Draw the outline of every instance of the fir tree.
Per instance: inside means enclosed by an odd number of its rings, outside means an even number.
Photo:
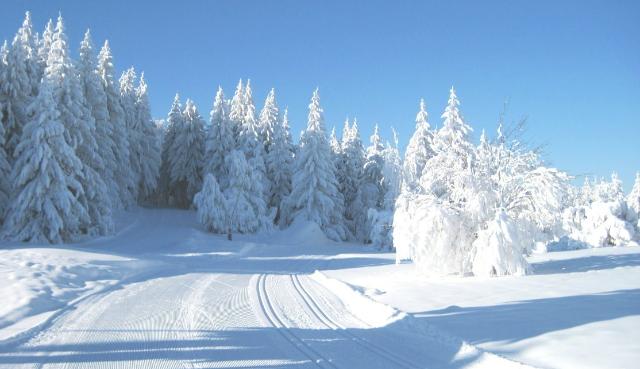
[[[287,201],[289,207],[292,211],[292,219],[298,218],[314,222],[320,226],[328,237],[335,240],[346,240],[347,231],[343,224],[343,204],[338,189],[338,184],[335,177],[335,170],[331,157],[331,150],[324,129],[323,113],[317,88],[313,94],[309,107],[308,124],[301,138],[300,148],[295,159],[293,172],[292,191]]]
[[[22,128],[28,118],[26,113],[26,109],[34,98],[39,80],[35,61],[34,40],[32,32],[31,14],[27,12],[23,23],[13,39],[10,49],[5,49],[6,59],[5,75],[1,93],[5,98],[3,118],[7,137],[6,148],[7,152],[11,158],[15,157],[14,151],[21,137]]]
[[[172,184],[176,186],[177,200],[178,205],[185,208],[190,206],[193,202],[193,197],[202,187],[203,158],[204,152],[204,122],[195,105],[192,100],[187,99],[183,113],[183,123],[177,130],[172,150],[173,156],[171,171]]]
[[[343,170],[342,177],[343,179],[341,191],[344,198],[345,213],[344,216],[351,234],[358,240],[362,241],[367,237],[366,222],[366,213],[360,192],[363,179],[364,157],[364,149],[360,137],[357,121],[354,119],[352,127],[346,125],[347,131],[343,134],[342,143]]]
[[[134,203],[134,197],[131,191],[135,187],[134,177],[130,167],[130,157],[129,140],[124,112],[120,100],[120,95],[119,90],[114,81],[113,71],[114,72],[113,60],[108,41],[105,41],[104,45],[101,50],[98,57],[98,71],[107,100],[107,110],[109,113],[109,121],[111,126],[112,140],[116,146],[114,152],[117,171],[114,176],[118,192],[118,203],[119,207],[131,207]]]
[[[5,235],[10,239],[17,241],[44,242],[59,243],[74,240],[81,234],[82,225],[89,221],[89,217],[83,204],[78,200],[84,196],[82,186],[77,180],[77,173],[82,170],[82,164],[65,138],[65,129],[61,121],[48,80],[43,80],[37,98],[29,108],[31,118],[24,128],[22,139],[16,149],[17,160],[12,173],[12,182],[16,195],[12,202],[8,217],[4,225]]]
[[[177,134],[182,128],[183,123],[182,108],[179,95],[176,93],[165,124],[165,131],[162,144],[161,161],[159,184],[159,190],[160,194],[164,199],[163,204],[168,205],[175,205],[176,194],[171,175],[171,170],[175,157],[173,152],[174,144]]]
[[[213,174],[207,172],[204,182],[202,190],[194,196],[194,204],[197,210],[198,218],[199,222],[204,226],[207,231],[215,233],[223,233],[228,231],[228,216],[226,207],[227,205],[226,199],[221,191],[217,181]]]
[[[228,186],[228,171],[225,165],[225,158],[235,147],[235,143],[233,133],[233,127],[228,117],[227,110],[227,106],[225,102],[224,93],[220,86],[217,91],[210,115],[210,126],[208,130],[205,144],[206,148],[205,159],[205,172],[213,174],[215,178],[219,178],[218,182],[223,192]]]
[[[136,99],[135,104],[136,120],[139,127],[140,137],[140,147],[141,151],[137,154],[140,170],[139,194],[141,200],[148,198],[157,187],[161,156],[156,126],[151,116],[150,107],[148,97],[148,87],[144,77],[144,73],[142,73],[139,80],[139,84],[136,89]]]
[[[404,164],[404,185],[411,190],[416,190],[426,162],[435,154],[432,147],[433,135],[430,129],[430,125],[428,122],[428,116],[424,100],[420,99],[420,108],[415,120],[416,126],[414,133],[410,140],[406,150]]]
[[[113,152],[117,149],[113,140],[112,126],[110,121],[109,112],[107,108],[107,98],[97,69],[97,60],[93,51],[93,46],[89,29],[87,30],[81,43],[80,50],[80,58],[78,64],[78,71],[83,89],[83,93],[88,107],[95,123],[95,139],[97,146],[96,156],[101,159],[102,165],[97,168],[99,176],[101,177],[105,184],[111,184],[116,182],[115,176],[118,171],[115,153]],[[118,206],[119,198],[117,187],[113,186],[107,186],[107,190],[111,206]],[[50,43],[48,47],[50,50]]]
[[[245,108],[245,94],[243,85],[240,79],[235,91],[234,95],[230,102],[229,107],[229,121],[231,125],[233,134],[233,138],[237,148],[238,146],[239,136],[245,117],[244,106]]]
[[[107,233],[112,230],[111,205],[105,183],[99,173],[104,171],[104,163],[98,153],[98,148],[95,138],[95,122],[91,113],[91,109],[85,98],[82,85],[77,71],[69,53],[63,19],[59,16],[56,26],[43,78],[51,89],[57,109],[60,114],[59,119],[65,128],[68,142],[75,148],[77,156],[82,164],[79,172],[73,174],[78,182],[82,185],[84,197],[79,197],[80,201],[86,209],[90,217],[89,222],[82,226],[87,228],[87,233],[94,235]]]
[[[132,67],[123,72],[119,80],[120,88],[120,99],[125,118],[125,122],[129,145],[129,164],[134,186],[128,189],[134,198],[138,198],[138,191],[140,187],[141,180],[141,161],[143,157],[142,131],[141,122],[139,123],[136,108],[136,84],[137,76],[134,68]]]
[[[40,41],[38,45],[37,54],[37,60],[41,74],[42,75],[46,66],[47,61],[52,42],[53,42],[54,28],[53,20],[49,19],[43,32]]]
[[[282,120],[277,119],[274,125],[271,135],[272,139],[268,147],[268,151],[266,155],[266,160],[267,173],[270,185],[269,202],[269,207],[276,209],[275,219],[274,220],[282,225],[284,218],[282,214],[284,206],[284,201],[291,192],[292,169],[293,157],[293,145],[291,141],[291,136],[289,131],[288,114],[287,110],[285,109]]]

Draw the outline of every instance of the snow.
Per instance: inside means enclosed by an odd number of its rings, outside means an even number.
[[[640,358],[637,351],[639,315],[640,247],[614,247],[539,254],[527,258],[536,274],[495,278],[465,277],[426,277],[409,264],[395,264],[394,255],[365,246],[330,241],[316,223],[297,220],[286,230],[254,235],[234,235],[234,241],[205,232],[193,211],[162,209],[140,209],[118,215],[115,235],[62,247],[2,243],[0,254],[0,294],[7,297],[0,308],[0,368],[64,365],[68,367],[231,367],[418,368],[426,366],[441,368],[583,368],[631,368]]]
[[[612,247],[537,254],[527,258],[534,271],[533,275],[495,278],[481,277],[446,277],[430,278],[416,272],[413,264],[387,265],[325,271],[327,276],[341,280],[369,293],[375,300],[411,314],[416,319],[441,329],[485,350],[538,367],[551,368],[633,368],[640,359],[638,346],[640,319],[640,247]],[[393,255],[372,254],[359,256],[380,260],[387,259],[393,262]]]

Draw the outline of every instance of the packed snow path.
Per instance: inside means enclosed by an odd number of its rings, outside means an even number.
[[[374,262],[366,258],[330,258],[329,248],[346,246],[328,245],[313,245],[316,234],[302,230],[303,240],[291,235],[274,234],[273,239],[281,238],[283,244],[259,244],[248,239],[231,242],[204,233],[196,228],[191,212],[163,211],[142,211],[119,236],[94,242],[89,246],[94,250],[131,255],[150,261],[150,266],[115,286],[89,295],[66,308],[40,329],[13,343],[0,347],[0,368],[256,368],[260,367],[297,368],[411,368],[524,367],[519,364],[483,352],[459,340],[426,327],[415,326],[412,318],[362,296],[342,285],[332,286],[323,282],[323,277],[313,273],[316,269],[353,267]]]

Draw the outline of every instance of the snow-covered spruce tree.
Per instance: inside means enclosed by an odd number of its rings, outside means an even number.
[[[238,138],[238,143],[237,148],[244,153],[251,170],[251,176],[259,193],[262,194],[264,202],[267,202],[270,187],[267,178],[266,173],[265,156],[263,144],[259,136],[259,129],[255,114],[255,107],[253,102],[250,81],[248,81],[244,89],[244,105],[243,109],[245,114]],[[275,211],[269,210],[275,214]]]
[[[401,189],[403,174],[403,168],[402,161],[398,147],[397,131],[393,130],[393,145],[387,142],[382,153],[383,157],[382,178],[382,187],[383,191],[382,208],[378,211],[369,210],[368,217],[371,224],[370,238],[372,243],[376,246],[380,247],[393,248],[393,236],[392,229],[395,204]]]
[[[404,186],[408,187],[410,191],[416,190],[420,184],[419,182],[426,163],[430,158],[434,156],[434,151],[432,147],[433,133],[430,129],[430,125],[428,122],[428,115],[425,103],[421,98],[418,112],[415,119],[416,127],[407,147],[405,154],[404,165]]]
[[[95,123],[95,140],[97,145],[96,156],[102,160],[102,165],[96,168],[98,174],[105,184],[111,184],[115,183],[115,176],[118,170],[114,152],[116,148],[113,138],[112,127],[107,107],[107,98],[97,70],[97,60],[93,51],[93,46],[89,29],[87,30],[81,43],[80,50],[80,57],[77,67],[81,84],[86,102]],[[116,186],[108,185],[107,190],[109,197],[111,207],[118,206],[119,202],[118,192]],[[53,27],[49,23],[42,40],[50,39],[46,49],[49,50],[53,39],[53,34],[47,36],[49,29]]]
[[[292,186],[292,192],[287,200],[291,218],[315,222],[324,232],[330,238],[334,240],[346,240],[347,232],[342,215],[343,208],[336,178],[334,165],[331,159],[331,149],[324,128],[323,110],[320,106],[320,98],[317,88],[313,94],[309,107],[308,122],[307,127],[301,138],[300,145],[294,163]]]
[[[10,47],[4,46],[5,70],[0,95],[4,96],[3,111],[3,119],[6,133],[6,151],[11,159],[15,157],[14,151],[21,137],[22,128],[27,120],[26,109],[34,98],[39,80],[37,76],[37,66],[35,60],[34,43],[30,13],[27,12],[23,23],[14,38]]]
[[[131,67],[123,72],[119,80],[120,88],[120,99],[124,115],[129,145],[129,166],[133,180],[134,186],[129,190],[134,199],[138,200],[138,191],[141,180],[141,161],[143,157],[142,131],[141,124],[138,120],[136,108],[136,86],[137,76],[134,68]]]
[[[194,196],[194,204],[197,210],[198,218],[199,222],[204,226],[207,231],[215,233],[224,233],[228,231],[228,225],[227,202],[213,173],[206,173],[202,190]]]
[[[50,49],[52,41],[53,43],[54,27],[53,20],[49,19],[42,34],[37,47],[37,61],[40,72],[40,76],[44,74],[44,70],[46,67],[48,56]]]
[[[344,217],[351,235],[358,241],[365,241],[368,237],[368,230],[366,225],[367,211],[360,192],[363,184],[364,156],[364,150],[360,136],[357,122],[355,118],[351,127],[345,126],[346,130],[343,134],[342,141],[342,161],[343,163],[341,177],[342,175],[341,191],[344,198],[344,206],[345,210]]]
[[[181,130],[184,121],[182,113],[182,106],[180,100],[179,94],[176,94],[173,101],[172,105],[165,123],[165,128],[162,144],[160,174],[159,175],[159,202],[163,205],[167,205],[172,206],[176,205],[176,193],[174,184],[171,175],[171,170],[175,156],[173,152],[177,132]]]
[[[240,133],[243,122],[245,118],[245,113],[244,109],[245,105],[245,94],[242,79],[240,79],[236,88],[234,95],[231,100],[229,104],[229,111],[228,116],[230,124],[232,128],[233,135],[233,139],[237,148]]]
[[[263,145],[265,153],[268,153],[274,140],[275,131],[280,123],[279,107],[278,108],[275,96],[275,89],[272,88],[265,99],[264,105],[259,115],[258,122],[258,133]]]
[[[107,110],[109,113],[109,122],[111,126],[112,140],[115,144],[114,152],[117,171],[114,176],[116,185],[118,192],[118,207],[122,207],[126,208],[131,206],[135,203],[135,199],[131,191],[135,186],[133,173],[130,168],[129,150],[129,140],[124,111],[120,102],[120,94],[118,86],[116,86],[113,73],[114,71],[113,60],[108,41],[105,41],[104,45],[101,50],[98,57],[98,72],[107,100]]]
[[[222,192],[228,187],[228,170],[225,166],[225,158],[229,153],[235,149],[235,143],[232,124],[228,118],[227,106],[225,102],[224,92],[220,86],[218,88],[210,115],[210,125],[206,135],[205,148],[205,161],[204,168],[206,173],[211,173],[218,181]]]
[[[372,238],[371,236],[372,230],[373,218],[376,218],[377,213],[383,209],[384,197],[384,179],[383,175],[384,159],[383,154],[384,148],[378,130],[378,125],[376,124],[374,129],[374,133],[370,138],[370,145],[366,150],[366,156],[364,162],[362,179],[358,194],[359,195],[363,213],[366,217],[364,222],[365,232],[363,232],[365,236],[364,242],[371,242]]]
[[[266,155],[266,161],[267,173],[270,181],[271,187],[269,199],[269,206],[276,209],[275,220],[280,226],[284,226],[285,217],[281,214],[285,211],[285,200],[291,192],[292,168],[294,155],[293,150],[293,145],[290,134],[287,109],[285,109],[282,120],[278,120],[273,130],[272,140]]]
[[[159,144],[158,131],[152,117],[148,97],[148,89],[143,72],[139,79],[139,83],[135,91],[136,97],[135,105],[136,119],[140,134],[140,143],[139,147],[141,150],[137,155],[137,159],[139,163],[140,173],[138,195],[139,193],[139,201],[143,201],[149,198],[156,189],[158,181],[159,171],[161,156]]]
[[[178,128],[171,152],[173,153],[171,172],[172,185],[176,187],[177,206],[184,208],[188,208],[193,202],[193,197],[202,187],[203,158],[204,152],[204,122],[195,105],[192,100],[187,99],[183,113],[183,124]]]
[[[227,201],[226,209],[227,217],[227,232],[251,233],[270,228],[272,224],[272,219],[265,215],[266,204],[260,192],[260,187],[253,177],[253,171],[244,154],[238,150],[234,150],[225,157],[225,165],[228,170],[228,175],[229,187],[223,192]]]
[[[2,117],[3,112],[0,108],[0,227],[3,223],[7,208],[9,204],[11,193],[10,176],[11,170],[11,166],[9,163],[8,156],[5,150],[5,132]],[[0,60],[0,75],[1,75],[3,67]],[[0,104],[2,104],[1,100]]]
[[[111,204],[106,185],[101,177],[100,173],[104,171],[104,163],[98,153],[98,147],[95,135],[95,123],[90,106],[85,98],[84,92],[79,73],[70,57],[62,16],[58,18],[43,78],[51,90],[59,114],[59,119],[65,128],[68,142],[75,148],[75,152],[82,164],[79,172],[71,173],[82,186],[83,190],[83,197],[78,197],[90,216],[89,223],[81,225],[86,233],[92,235],[102,235],[111,232],[113,227]]]
[[[78,200],[84,197],[82,186],[76,179],[82,168],[82,164],[65,138],[65,129],[61,121],[48,80],[44,79],[39,88],[39,95],[29,108],[30,121],[24,127],[22,139],[16,149],[17,158],[12,175],[12,183],[15,193],[4,227],[4,236],[12,240],[21,241],[61,243],[71,241],[81,235],[81,227],[90,220],[84,205]]]

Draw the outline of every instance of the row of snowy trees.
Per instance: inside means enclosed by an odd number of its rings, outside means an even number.
[[[620,182],[615,175],[610,182],[602,182],[593,188],[588,183],[578,192],[569,184],[569,175],[545,165],[534,150],[528,149],[514,137],[506,137],[501,123],[492,141],[482,132],[479,145],[474,145],[470,138],[472,129],[463,119],[459,109],[459,101],[452,87],[446,109],[442,115],[442,128],[435,130],[431,129],[423,100],[416,118],[416,129],[405,152],[402,187],[396,203],[393,221],[393,239],[397,261],[412,260],[423,272],[435,274],[456,274],[493,275],[526,274],[530,269],[523,255],[538,246],[562,238],[560,243],[582,242],[582,247],[633,243],[638,236],[638,209],[640,205],[640,177],[636,181],[633,192],[625,199]]]
[[[269,93],[260,112],[256,114],[250,82],[244,83],[240,81],[231,99],[226,99],[222,88],[218,88],[207,125],[190,99],[183,106],[177,94],[166,120],[161,163],[158,197],[164,205],[188,208],[193,203],[205,228],[216,233],[250,233],[289,225],[298,218],[317,223],[332,240],[377,241],[380,245],[390,237],[390,223],[388,215],[383,223],[367,213],[391,212],[399,186],[400,164],[397,146],[383,145],[376,128],[369,147],[364,149],[356,123],[345,123],[342,140],[338,141],[335,132],[328,139],[318,92],[314,91],[309,108],[308,122],[297,146],[292,141],[287,112],[280,113],[273,88]],[[385,234],[385,240],[380,239],[379,234]]]
[[[30,14],[28,13],[10,45],[5,41],[0,51],[0,218],[3,237],[18,241],[53,242],[69,242],[81,237],[107,234],[113,230],[113,210],[129,207],[150,197],[155,189],[160,161],[158,132],[151,118],[147,86],[142,73],[138,79],[133,68],[124,72],[118,83],[115,79],[112,55],[107,41],[96,58],[89,30],[82,41],[78,60],[71,57],[62,16],[58,17],[57,22],[49,21],[41,35],[34,32]]]

